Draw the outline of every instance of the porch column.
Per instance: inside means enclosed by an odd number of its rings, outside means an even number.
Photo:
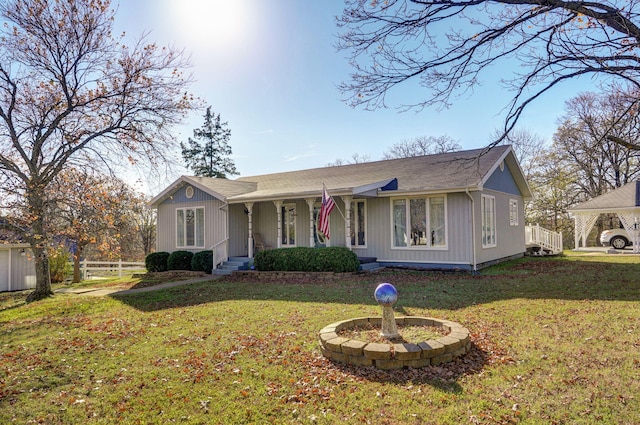
[[[273,201],[277,211],[277,243],[276,247],[281,249],[282,245],[282,201]]]
[[[253,241],[252,222],[252,210],[253,204],[252,202],[248,202],[244,204],[248,212],[248,257],[253,259],[254,255],[254,245]]]
[[[351,206],[352,196],[342,196],[344,204],[345,210],[345,245],[350,251],[352,247],[351,242],[351,222],[350,218],[351,212]]]
[[[310,232],[309,239],[309,247],[315,247],[314,230],[314,220],[313,215],[315,200],[315,198],[306,198],[305,201],[307,202],[309,209],[309,228]]]

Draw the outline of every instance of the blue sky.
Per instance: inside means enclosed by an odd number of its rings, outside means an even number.
[[[191,89],[227,121],[232,132],[230,143],[237,168],[242,176],[320,167],[339,158],[348,159],[355,153],[377,160],[394,143],[420,136],[451,136],[467,150],[487,145],[493,131],[503,124],[503,110],[513,95],[498,86],[501,74],[515,72],[510,68],[484,75],[483,86],[457,100],[454,106],[446,110],[426,109],[420,112],[399,112],[394,109],[371,111],[352,108],[344,103],[336,86],[348,78],[351,71],[344,53],[334,48],[338,31],[334,18],[342,12],[343,1],[334,0],[121,0],[116,17],[116,29],[132,39],[148,30],[149,40],[184,48],[191,56],[192,72],[196,81]],[[582,82],[573,82],[553,91],[528,109],[519,126],[548,140],[553,136],[558,118],[564,113],[564,102],[582,91],[593,89]],[[180,160],[179,141],[186,141],[203,122],[203,111],[191,116],[184,126],[176,129],[176,151],[172,154]],[[152,194],[188,170],[177,168],[165,180],[148,182],[147,188]],[[407,86],[391,93],[397,99],[415,96],[415,87]]]

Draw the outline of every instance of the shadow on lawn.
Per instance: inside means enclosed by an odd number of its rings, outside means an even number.
[[[487,351],[476,344],[472,343],[471,349],[468,353],[449,362],[440,365],[420,368],[406,368],[391,370],[382,370],[371,367],[360,367],[331,362],[329,367],[337,370],[341,373],[357,379],[402,385],[418,385],[427,384],[451,393],[462,393],[462,388],[457,381],[464,376],[480,373],[486,365],[506,362],[494,354]]]
[[[376,286],[385,281],[395,285],[399,294],[396,310],[411,315],[411,309],[459,309],[474,305],[515,298],[536,299],[593,300],[640,301],[640,263],[619,263],[600,261],[587,261],[558,258],[526,258],[485,270],[478,276],[462,273],[423,272],[400,270],[388,270],[380,273],[355,275],[343,281],[301,282],[294,281],[262,282],[251,281],[244,277],[229,277],[218,280],[181,286],[138,294],[114,294],[113,297],[141,311],[155,311],[170,308],[177,308],[230,300],[257,300],[370,305],[376,305],[373,295]]]

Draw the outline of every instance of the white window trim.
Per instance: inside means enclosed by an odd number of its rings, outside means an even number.
[[[440,194],[438,195],[410,196],[408,197],[398,197],[390,198],[390,231],[391,229],[390,246],[390,250],[427,250],[431,251],[448,250],[448,209],[447,194]],[[428,200],[431,198],[443,198],[444,204],[444,225],[445,229],[444,234],[444,245],[431,246],[430,238],[426,239],[429,241],[429,245],[420,245],[394,246],[394,215],[393,211],[394,205],[394,201],[402,199],[406,201],[405,208],[410,209],[410,200],[415,199],[422,199],[427,201],[426,210],[427,225],[430,226],[430,210]],[[409,224],[410,216],[408,210],[406,216],[407,221],[405,228],[410,228],[410,222]]]
[[[175,208],[174,223],[176,224],[175,235],[175,244],[176,248],[185,249],[200,249],[205,247],[206,243],[206,211],[205,206],[192,206],[188,207]],[[197,209],[202,209],[203,213],[203,223],[202,227],[203,237],[203,245],[178,245],[178,227],[177,223],[178,211],[183,211],[184,218],[186,215],[186,210],[194,210],[194,214],[197,214]],[[198,238],[196,233],[197,227],[194,230],[194,242],[196,242]],[[184,228],[184,238],[186,243],[186,228]]]
[[[481,239],[483,248],[493,248],[497,247],[497,233],[496,200],[495,196],[488,195],[482,194],[481,211]],[[492,230],[494,243],[490,244],[485,244],[485,223],[486,215],[485,213],[486,203],[489,199],[493,207],[493,211],[491,227]]]
[[[517,199],[510,199],[509,202],[509,215],[510,225],[513,226],[518,226],[519,224],[519,203]]]

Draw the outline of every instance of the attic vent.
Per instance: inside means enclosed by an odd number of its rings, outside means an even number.
[[[187,186],[186,191],[185,189],[185,194],[188,199],[191,199],[194,195],[194,188],[191,186]]]

